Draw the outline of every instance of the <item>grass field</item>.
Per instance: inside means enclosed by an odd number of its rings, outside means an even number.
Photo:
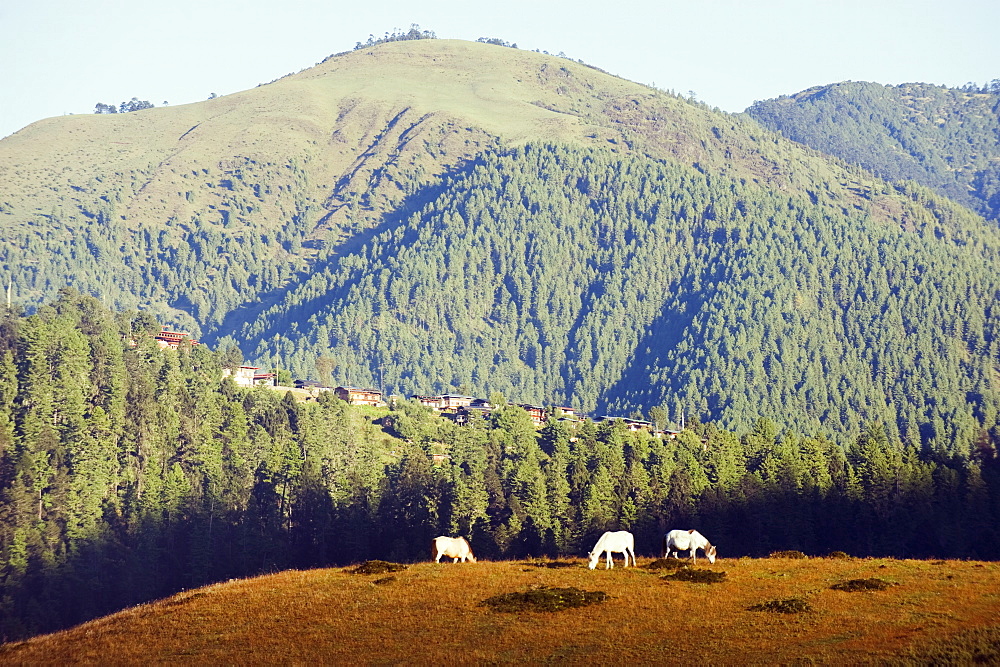
[[[672,571],[646,569],[650,559],[640,559],[638,568],[588,571],[582,559],[557,568],[544,561],[488,562],[461,564],[418,563],[393,573],[351,574],[350,568],[295,571],[213,585],[99,619],[70,630],[0,647],[0,663],[136,662],[291,663],[310,662],[372,664],[567,662],[759,664],[764,663],[856,663],[1000,662],[1000,564],[962,561],[770,558],[718,560],[714,566],[700,560],[698,567],[726,573],[720,583],[706,584],[661,578]],[[608,594],[605,602],[553,612],[500,612],[479,603],[494,595],[569,587]],[[830,588],[847,581],[876,580],[889,584],[884,590],[849,592]],[[801,604],[771,607],[810,609],[794,613],[750,611],[749,607],[793,599]]]

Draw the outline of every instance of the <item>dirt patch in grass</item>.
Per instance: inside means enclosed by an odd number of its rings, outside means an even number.
[[[849,592],[860,592],[867,591],[884,590],[896,584],[877,578],[869,578],[867,579],[854,579],[838,583],[831,586],[831,589]]]
[[[771,600],[747,607],[748,611],[761,611],[775,613],[793,614],[794,613],[810,613],[814,611],[810,604],[806,600],[799,598],[787,598],[785,599]]]
[[[685,560],[670,558],[658,558],[640,567],[645,569],[656,570],[676,570],[687,566],[690,564]]]
[[[801,559],[807,558],[806,554],[800,551],[794,550],[786,550],[784,551],[777,551],[769,554],[769,558]]]
[[[660,579],[671,581],[681,581],[710,584],[723,582],[726,577],[726,572],[722,571],[715,571],[704,569],[696,569],[684,567],[669,575],[665,575]]]
[[[379,574],[383,574],[402,571],[408,568],[405,565],[378,560],[369,560],[352,569],[348,570],[349,573],[354,574],[368,575]]]
[[[555,569],[562,568],[583,567],[580,563],[569,561],[529,561],[524,564],[538,568],[546,568]]]
[[[584,591],[575,587],[555,588],[540,586],[524,592],[507,593],[491,597],[479,603],[479,606],[487,606],[498,612],[524,612],[528,611],[547,612],[553,612],[571,608],[581,607],[603,602],[610,597],[603,591]]]

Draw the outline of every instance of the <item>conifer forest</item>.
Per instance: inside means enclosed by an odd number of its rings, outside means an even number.
[[[242,388],[222,376],[224,355],[201,345],[161,350],[151,336],[157,329],[146,315],[113,314],[92,297],[67,290],[30,316],[7,313],[0,327],[0,552],[3,556],[0,592],[0,631],[7,640],[58,628],[204,583],[290,568],[342,565],[377,558],[406,562],[427,559],[432,538],[441,534],[467,535],[481,559],[584,555],[603,530],[631,529],[641,554],[658,555],[663,532],[679,526],[698,526],[728,558],[792,548],[819,555],[838,549],[855,555],[1000,558],[1000,463],[985,438],[966,455],[919,449],[890,434],[881,422],[868,422],[857,437],[844,441],[786,429],[763,417],[742,433],[695,422],[673,439],[627,430],[622,420],[573,424],[552,419],[538,430],[522,407],[506,406],[463,427],[408,399],[381,409],[352,407],[325,391],[306,403],[268,387]]]

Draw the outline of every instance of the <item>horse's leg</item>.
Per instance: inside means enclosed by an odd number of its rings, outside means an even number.
[[[612,569],[613,567],[613,561],[611,549],[606,552],[606,569]]]

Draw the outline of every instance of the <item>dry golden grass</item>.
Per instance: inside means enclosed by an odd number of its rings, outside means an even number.
[[[1000,564],[958,561],[939,564],[924,561],[861,559],[736,559],[719,561],[709,569],[728,573],[724,582],[712,585],[664,581],[661,571],[638,568],[588,571],[581,560],[578,567],[535,567],[523,562],[482,562],[475,564],[415,563],[386,581],[386,576],[349,574],[350,568],[298,571],[218,584],[131,609],[58,633],[0,647],[0,663],[149,663],[153,662],[410,664],[609,661],[658,664],[692,662],[723,664],[822,662],[832,663],[921,662],[935,651],[961,656],[967,642],[996,646],[996,620],[1000,614]],[[610,599],[599,604],[556,612],[500,613],[478,604],[488,597],[542,587],[605,591]],[[804,599],[813,611],[799,614],[756,612],[747,609],[767,600]],[[848,593],[830,589],[838,582],[875,577],[897,584],[883,591]]]

